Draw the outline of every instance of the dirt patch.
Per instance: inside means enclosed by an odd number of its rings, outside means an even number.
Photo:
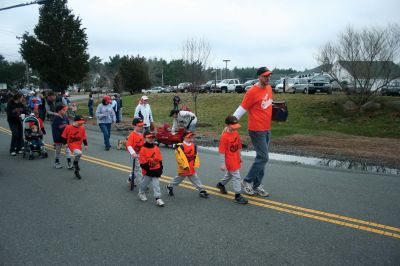
[[[400,168],[400,139],[353,136],[344,134],[331,133],[311,136],[309,135],[293,135],[277,139],[272,138],[270,150],[272,152],[295,155],[316,157],[340,160],[347,160],[391,167]],[[202,132],[200,140],[200,144],[214,146],[218,145],[218,135],[214,132]],[[248,135],[241,135],[245,148],[252,150],[253,148],[250,139]]]
[[[271,148],[278,152],[283,152],[304,155],[318,156],[326,158],[342,159],[359,161],[373,164],[390,166],[395,167],[400,167],[400,157],[399,153],[400,149],[400,142],[398,139],[367,137],[354,136],[342,134],[326,134],[322,135],[313,136],[303,135],[294,135],[276,140],[272,140]]]

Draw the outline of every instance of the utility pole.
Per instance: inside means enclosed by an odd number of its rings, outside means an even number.
[[[226,66],[225,70],[226,69],[225,73],[226,71],[226,75],[225,77],[226,79],[228,75],[227,74],[228,69],[227,68],[227,63],[231,61],[232,60],[226,59],[224,59],[223,62],[225,62]]]
[[[161,70],[161,77],[162,81],[161,79],[162,82],[161,86],[164,87],[164,80],[163,67]]]
[[[45,4],[50,1],[48,0],[36,0],[38,1],[27,2],[29,3],[20,4],[16,5],[3,8],[0,8],[0,12],[1,11],[14,8],[30,5],[37,4],[41,5]]]

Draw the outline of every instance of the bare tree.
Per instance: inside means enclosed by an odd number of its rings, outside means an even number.
[[[394,62],[398,62],[400,54],[400,28],[398,24],[392,24],[384,28],[377,27],[365,28],[358,31],[349,26],[344,32],[340,34],[337,43],[328,42],[321,47],[317,55],[317,60],[325,66],[329,66],[326,70],[331,76],[335,80],[339,83],[341,88],[348,93],[348,98],[360,106],[372,98],[381,88],[385,86],[391,81],[400,77],[400,68]],[[343,75],[343,73],[348,73],[348,75]]]
[[[195,106],[195,112],[197,115],[197,101],[199,90],[200,85],[203,80],[203,75],[206,69],[211,51],[211,47],[210,43],[206,40],[202,38],[197,39],[195,38],[187,38],[182,45],[182,58],[185,63],[187,74],[188,79],[192,84],[191,91]]]

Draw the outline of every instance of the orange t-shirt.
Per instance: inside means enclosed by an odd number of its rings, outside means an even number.
[[[161,166],[160,161],[164,160],[163,159],[160,150],[155,144],[154,147],[150,148],[144,146],[140,149],[139,158],[139,163],[142,164],[148,164],[150,170],[155,170],[160,168]],[[146,176],[146,171],[142,168],[142,174]]]
[[[86,141],[86,135],[85,128],[82,126],[76,127],[72,125],[67,125],[64,130],[62,134],[63,138],[67,139],[67,144],[69,149],[72,151],[76,149],[82,150],[82,144],[85,139]]]
[[[193,143],[190,145],[188,145],[184,143],[182,143],[182,147],[185,155],[187,158],[189,165],[189,170],[181,173],[177,173],[181,176],[187,176],[194,175],[196,172],[194,167],[196,152],[195,144]]]
[[[248,130],[255,131],[265,131],[270,130],[271,126],[272,112],[272,88],[269,84],[265,88],[261,88],[256,84],[247,91],[241,105],[248,113]]]
[[[144,144],[144,139],[143,135],[134,131],[128,136],[126,147],[131,146],[137,154],[138,154],[141,148]]]
[[[225,164],[228,171],[235,171],[239,169],[240,169],[241,163],[240,151],[242,147],[242,143],[241,142],[239,133],[237,131],[231,132],[227,132],[227,131],[222,134],[220,141],[219,148],[219,153],[221,153],[225,155]]]

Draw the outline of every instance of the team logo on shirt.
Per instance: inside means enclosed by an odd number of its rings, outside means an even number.
[[[235,138],[233,142],[231,142],[230,146],[229,150],[230,148],[230,152],[235,153],[239,148],[239,144],[237,140],[237,138]]]
[[[71,136],[70,134],[70,142],[77,142],[81,141],[81,137],[79,136],[79,132],[73,132]]]
[[[267,92],[265,96],[262,100],[261,105],[262,110],[263,109],[267,109],[272,103],[272,101],[273,100],[269,99],[269,95]]]

